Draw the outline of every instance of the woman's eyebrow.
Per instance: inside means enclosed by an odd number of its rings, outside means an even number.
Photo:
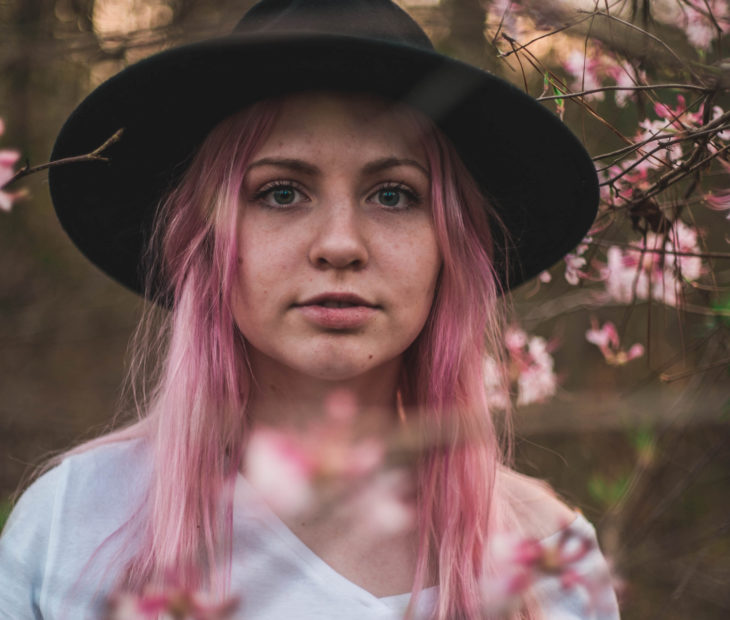
[[[248,167],[249,170],[258,167],[267,165],[281,167],[312,176],[316,176],[321,174],[321,170],[316,166],[299,159],[293,158],[286,158],[266,157],[251,163]],[[428,170],[421,165],[418,161],[406,158],[390,157],[383,157],[368,163],[363,167],[363,173],[367,175],[377,173],[392,167],[405,166],[409,166],[414,167],[421,171],[425,176],[431,178]]]
[[[255,161],[248,166],[249,170],[256,167],[267,165],[287,168],[291,170],[313,176],[319,175],[321,172],[319,168],[302,160],[294,158],[277,158],[267,157]]]
[[[370,162],[363,167],[363,172],[366,174],[373,174],[389,168],[401,166],[409,166],[414,167],[421,171],[426,177],[430,178],[429,171],[425,168],[417,161],[412,159],[392,157],[384,157]]]

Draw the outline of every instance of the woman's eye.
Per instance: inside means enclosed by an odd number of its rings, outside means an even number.
[[[296,191],[292,188],[278,188],[280,189],[275,189],[270,192],[271,197],[277,204],[286,205],[293,203],[296,196]]]
[[[386,207],[393,208],[406,208],[418,203],[419,199],[415,192],[409,190],[401,187],[386,187],[379,189],[374,196],[378,203]]]
[[[302,192],[290,184],[279,184],[274,186],[264,187],[255,197],[268,206],[279,207],[289,206],[304,200],[305,198]]]

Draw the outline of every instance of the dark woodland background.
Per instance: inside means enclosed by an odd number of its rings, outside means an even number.
[[[548,479],[568,502],[580,508],[597,525],[604,549],[625,581],[622,616],[627,619],[718,619],[730,617],[730,397],[727,366],[700,373],[702,358],[684,344],[708,331],[707,317],[687,318],[668,308],[634,308],[629,342],[649,342],[649,355],[622,368],[610,368],[584,337],[591,315],[580,303],[580,291],[565,284],[557,267],[548,291],[536,297],[531,284],[516,293],[516,309],[525,327],[561,343],[554,356],[562,384],[558,395],[549,402],[517,411],[518,465],[526,473]],[[9,512],[13,495],[25,477],[48,456],[104,431],[119,408],[127,343],[141,309],[141,301],[86,262],[62,233],[50,203],[44,173],[23,180],[31,196],[0,217],[0,523]],[[57,131],[73,108],[94,86],[129,63],[165,47],[227,33],[253,1],[243,0],[0,0],[0,114],[7,126],[0,148],[18,148],[33,165],[47,161]],[[486,5],[478,0],[411,1],[402,3],[430,34],[440,50],[499,73],[521,85],[521,78],[499,61],[485,29]],[[621,323],[626,308],[602,309],[601,317]],[[600,132],[586,141],[590,152],[603,151]],[[566,120],[581,135],[582,119],[569,109]],[[681,367],[672,381],[659,381],[660,375]]]

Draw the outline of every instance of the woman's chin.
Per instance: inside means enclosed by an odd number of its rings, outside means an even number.
[[[340,382],[350,381],[373,374],[379,374],[380,364],[367,363],[372,360],[342,359],[339,355],[337,359],[319,360],[300,368],[300,372],[309,376],[323,381]]]

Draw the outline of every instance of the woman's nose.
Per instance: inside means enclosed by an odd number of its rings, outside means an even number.
[[[357,205],[342,201],[338,204],[321,210],[315,224],[316,228],[310,249],[309,260],[316,268],[361,269],[367,264],[369,258],[367,244],[358,211]]]

